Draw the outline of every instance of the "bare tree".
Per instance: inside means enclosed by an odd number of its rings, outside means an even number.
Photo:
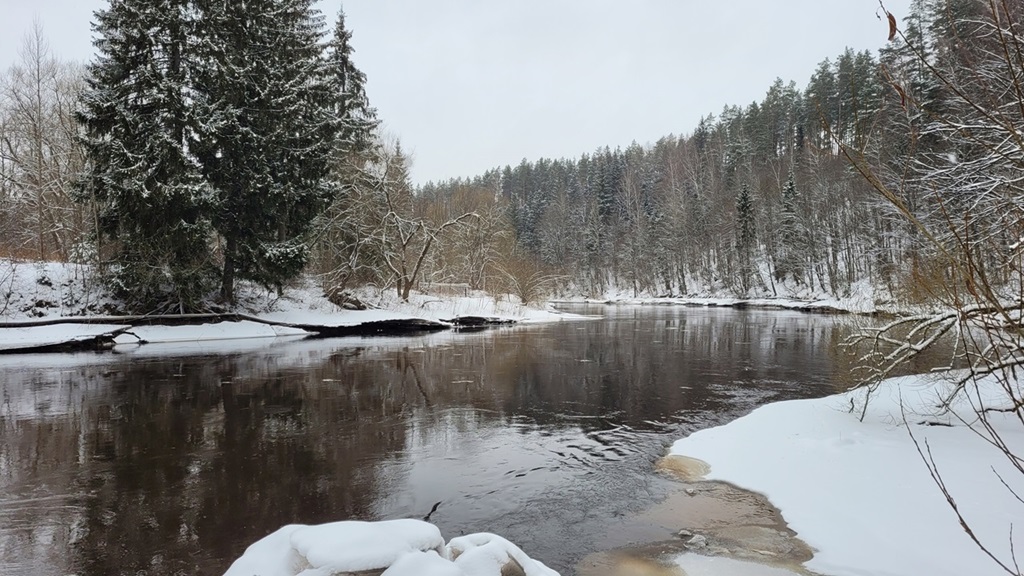
[[[499,282],[502,291],[517,296],[525,306],[539,300],[544,296],[550,293],[552,289],[563,277],[548,270],[520,248],[512,244],[504,250],[494,265],[501,276]]]
[[[850,343],[867,346],[863,359],[869,368],[863,385],[872,387],[946,338],[953,341],[954,352],[947,367],[964,366],[964,371],[951,372],[954,385],[940,403],[939,409],[949,409],[956,399],[969,402],[974,417],[960,421],[1001,452],[1020,478],[998,480],[1024,505],[1023,495],[1013,489],[1024,476],[1024,455],[1013,452],[994,420],[996,414],[1010,417],[1024,426],[1024,393],[1016,375],[1024,365],[1024,41],[1021,4],[1007,0],[982,0],[969,3],[939,3],[932,26],[944,32],[933,37],[930,45],[897,29],[895,17],[885,12],[891,28],[891,38],[902,44],[906,59],[918,73],[913,86],[899,69],[886,68],[891,90],[888,102],[906,117],[906,155],[881,165],[872,161],[869,151],[836,142],[855,168],[913,229],[920,261],[914,278],[942,309],[935,313],[901,318],[879,328],[858,334]],[[926,445],[918,449],[930,473],[970,538],[1008,574],[1022,574],[1013,550],[1014,536],[1010,526],[1010,552],[999,553],[994,542],[981,541],[955,501]],[[994,379],[1002,396],[997,402],[983,398],[977,385],[981,379]]]
[[[349,187],[319,226],[320,252],[327,252],[321,274],[335,283],[325,288],[329,294],[339,290],[362,271],[367,272],[363,279],[394,286],[398,296],[407,301],[433,249],[447,231],[478,216],[472,211],[438,221],[432,220],[422,213],[422,208],[415,197],[409,180],[407,162],[399,143],[377,147],[377,158],[367,168],[362,176]]]
[[[71,188],[83,164],[83,156],[77,140],[78,130],[72,113],[82,88],[81,71],[78,66],[57,60],[52,54],[40,23],[36,21],[24,40],[19,61],[0,78],[0,176],[6,215],[18,222],[23,232],[4,236],[9,243],[6,250],[24,254],[31,252],[40,260],[55,257],[65,260],[71,256],[73,244],[80,240],[87,223],[83,206],[73,201]]]

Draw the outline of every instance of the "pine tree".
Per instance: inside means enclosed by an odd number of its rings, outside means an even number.
[[[225,0],[198,0],[202,7],[203,37],[208,51],[201,83],[210,91],[211,106],[201,153],[204,172],[215,191],[214,227],[222,239],[223,263],[221,278],[221,298],[232,303],[236,278],[254,280],[268,287],[277,287],[298,274],[306,264],[308,249],[304,236],[312,220],[323,211],[336,194],[328,175],[339,127],[338,120],[324,103],[332,102],[331,86],[319,41],[323,21],[311,0],[251,0],[244,3]]]
[[[140,311],[196,310],[209,287],[210,266],[208,245],[210,193],[189,145],[197,133],[191,106],[200,96],[189,89],[192,64],[189,60],[194,14],[187,0],[120,0],[111,2],[108,9],[97,12],[95,25],[97,57],[88,69],[87,88],[78,117],[84,128],[83,144],[89,165],[79,184],[79,196],[97,203],[97,234],[111,242],[110,279],[127,306]]]

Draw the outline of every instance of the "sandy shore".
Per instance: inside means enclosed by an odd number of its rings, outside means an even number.
[[[762,495],[744,490],[727,483],[702,479],[709,469],[707,464],[699,460],[670,455],[658,462],[658,471],[678,479],[678,489],[661,502],[616,526],[616,530],[629,534],[639,543],[587,556],[576,566],[578,576],[695,576],[708,575],[753,576],[814,575],[802,566],[814,552],[789,529],[780,512]]]

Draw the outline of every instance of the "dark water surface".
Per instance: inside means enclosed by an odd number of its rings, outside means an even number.
[[[220,574],[251,543],[284,524],[424,516],[440,501],[431,519],[447,538],[479,530],[500,533],[566,576],[584,554],[629,541],[629,534],[608,534],[612,520],[639,511],[665,495],[671,484],[652,470],[671,442],[693,431],[729,421],[768,401],[829,395],[848,368],[835,349],[856,322],[852,318],[769,311],[659,307],[577,307],[572,310],[606,315],[603,319],[404,338],[224,342],[206,345],[154,345],[102,354],[0,357],[0,574],[8,576],[62,574],[83,576]]]

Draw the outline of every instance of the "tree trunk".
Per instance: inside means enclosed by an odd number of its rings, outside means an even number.
[[[233,287],[235,276],[235,255],[237,251],[237,240],[233,237],[227,237],[224,252],[224,264],[222,276],[221,293],[221,298],[225,303],[234,304],[234,296]]]

